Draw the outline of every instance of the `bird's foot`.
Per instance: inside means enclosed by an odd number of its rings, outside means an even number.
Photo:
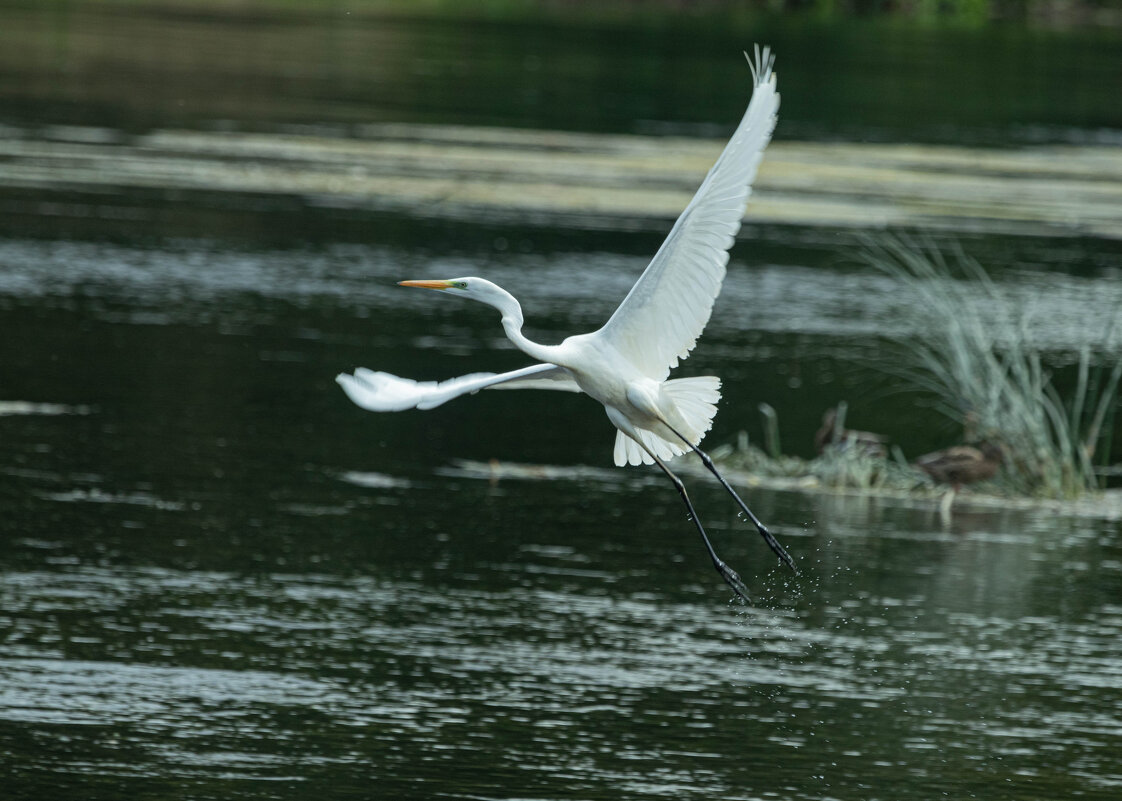
[[[794,572],[798,574],[798,570],[792,558],[786,550],[762,523],[757,522],[757,528],[760,534],[771,549]]]
[[[714,566],[723,578],[740,598],[745,603],[750,605],[752,602],[745,584],[737,573],[723,561],[719,559],[714,559]]]

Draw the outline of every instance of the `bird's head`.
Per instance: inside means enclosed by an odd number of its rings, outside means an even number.
[[[422,288],[446,291],[451,293],[470,296],[477,295],[483,287],[495,287],[492,283],[483,279],[472,277],[443,280],[408,280],[398,282],[400,286]]]
[[[513,297],[507,292],[492,282],[476,277],[465,277],[443,280],[410,280],[398,282],[402,286],[439,290],[452,295],[458,295],[482,302],[504,311],[518,305]]]

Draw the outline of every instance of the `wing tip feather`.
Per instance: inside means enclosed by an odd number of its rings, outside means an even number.
[[[744,54],[752,73],[754,87],[760,87],[773,81],[774,72],[775,56],[768,45],[763,45],[762,52],[759,44],[753,44],[754,57],[744,50]]]

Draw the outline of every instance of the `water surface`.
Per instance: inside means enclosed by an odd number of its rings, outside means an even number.
[[[523,299],[531,335],[551,342],[602,323],[660,242],[667,212],[636,208],[595,226],[582,216],[496,204],[483,214],[384,206],[338,191],[307,190],[375,139],[364,125],[399,125],[410,159],[435,137],[475,139],[481,152],[525,135],[502,180],[549,165],[549,137],[567,154],[620,153],[618,133],[651,152],[664,143],[698,159],[741,108],[714,40],[664,35],[301,17],[97,14],[61,7],[54,13],[4,11],[0,63],[5,182],[0,199],[0,772],[4,798],[785,799],[1116,799],[1122,791],[1122,553],[1118,520],[1056,507],[956,507],[947,521],[932,503],[744,488],[751,504],[798,559],[799,577],[784,571],[713,483],[691,476],[690,491],[723,556],[744,575],[757,603],[738,607],[711,568],[677,497],[657,472],[611,468],[612,428],[597,404],[567,393],[484,393],[429,412],[371,416],[346,402],[332,376],[360,364],[424,379],[523,366],[491,310],[395,287],[396,279],[485,274]],[[813,149],[835,140],[929,148],[990,166],[1022,163],[1033,186],[1063,190],[1080,158],[1113,158],[1119,111],[1102,76],[1118,74],[1115,44],[1084,35],[920,33],[765,28],[782,57],[783,140]],[[918,336],[919,311],[884,276],[852,263],[853,236],[871,225],[810,217],[797,221],[750,217],[709,328],[682,374],[720,374],[726,394],[708,443],[760,436],[759,401],[778,407],[785,450],[808,456],[822,410],[846,398],[855,424],[889,433],[909,456],[951,443],[958,434],[881,370],[887,337]],[[922,225],[937,243],[956,241],[993,271],[1002,294],[1028,308],[1062,380],[1066,353],[1100,343],[1119,313],[1119,240],[1109,229],[1116,201],[1088,212],[1093,170],[1063,200],[1011,227],[959,208],[952,223]],[[612,182],[611,160],[571,176],[553,162],[553,183]],[[1053,170],[1018,158],[1062,145],[1079,157]],[[671,193],[689,192],[689,163],[673,163],[658,180]],[[284,162],[284,188],[247,180]],[[867,212],[859,195],[838,206]]]

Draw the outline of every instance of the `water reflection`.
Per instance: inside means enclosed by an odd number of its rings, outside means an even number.
[[[592,526],[556,546],[557,528],[542,529],[514,554],[492,559],[485,554],[518,527],[487,534],[477,550],[457,537],[458,525],[441,514],[436,534],[410,540],[429,552],[415,577],[395,577],[393,560],[327,572],[307,564],[297,572],[238,573],[160,568],[102,569],[74,563],[46,571],[9,573],[5,582],[6,612],[21,622],[11,634],[1,701],[9,724],[48,726],[90,749],[95,729],[103,749],[140,748],[129,768],[104,762],[97,771],[108,777],[175,775],[210,781],[308,775],[315,765],[333,765],[334,780],[351,787],[373,771],[385,791],[411,798],[444,791],[461,798],[465,785],[545,788],[576,781],[596,793],[624,788],[640,797],[699,797],[711,792],[818,799],[823,781],[843,797],[859,797],[860,789],[923,778],[941,787],[1000,786],[1044,798],[1062,774],[1091,797],[1108,797],[1120,781],[1113,758],[1122,727],[1108,700],[1118,690],[1122,609],[1110,604],[1044,610],[1065,590],[1052,583],[1077,543],[1041,563],[1040,549],[1057,550],[1042,531],[1018,541],[945,537],[831,542],[823,551],[835,566],[808,564],[799,590],[801,611],[720,612],[702,575],[690,581],[689,600],[665,595],[690,570],[658,553],[681,550],[674,527],[656,523],[657,542],[598,542]],[[580,490],[558,485],[515,507],[514,515],[570,503]],[[1115,548],[1095,555],[1117,583],[1121,572]],[[830,531],[795,543],[806,554]],[[26,759],[53,764],[51,754],[19,752]],[[760,759],[783,767],[761,773]],[[922,781],[908,797],[927,797]]]
[[[1089,799],[1118,793],[1122,721],[1112,710],[1122,679],[1119,524],[1037,508],[960,509],[946,526],[933,505],[753,490],[752,504],[801,558],[801,578],[770,572],[770,563],[714,486],[692,481],[698,506],[729,560],[751,577],[761,608],[728,609],[673,497],[656,475],[607,468],[610,429],[597,410],[563,398],[550,409],[558,425],[542,426],[540,406],[500,395],[416,416],[361,416],[333,392],[332,371],[350,362],[450,375],[520,357],[499,347],[490,316],[452,304],[426,305],[386,284],[399,276],[484,272],[522,291],[539,327],[557,338],[605,317],[645,260],[625,252],[538,251],[534,256],[358,246],[241,252],[189,240],[164,248],[9,239],[0,246],[6,315],[28,340],[7,340],[0,354],[22,376],[1,418],[6,519],[1,603],[7,626],[0,745],[36,789],[42,776],[69,776],[86,789],[155,780],[255,795],[296,795],[307,781],[359,793],[373,781],[396,798],[551,793],[561,785],[599,798],[624,792],[637,798],[860,798],[928,798],[931,792],[1013,794],[1046,800],[1075,787]],[[793,344],[807,378],[813,358],[846,360],[911,317],[879,275],[806,268],[775,240],[763,243],[773,265],[736,264],[699,356],[733,386],[717,438],[742,423],[757,396],[778,394]],[[1096,275],[1027,275],[1006,265],[1001,284],[1014,297],[1035,287],[1051,317],[1094,319],[1117,308],[1112,280]],[[1063,325],[1040,329],[1062,347],[1084,329]],[[801,393],[809,431],[821,410]],[[514,469],[511,454],[554,468]]]
[[[729,63],[754,42],[770,43],[777,54],[784,100],[781,136],[815,140],[927,141],[988,144],[1117,141],[1121,113],[1116,102],[1117,39],[1110,31],[1047,32],[1006,26],[971,30],[869,25],[807,25],[777,17],[747,19],[738,24],[671,17],[660,25],[465,24],[460,21],[414,20],[351,12],[225,14],[209,10],[196,14],[78,5],[5,9],[0,34],[0,72],[8,78],[0,109],[6,120],[103,126],[129,132],[168,126],[262,129],[288,124],[303,131],[380,121],[432,122],[563,130],[673,133],[714,136],[713,121],[736,119],[743,107],[743,92],[730,88]]]
[[[485,275],[523,298],[530,325],[557,339],[604,324],[650,258],[610,252],[541,251],[531,254],[474,251],[448,255],[384,246],[342,245],[312,250],[232,251],[208,242],[186,241],[171,249],[82,242],[0,241],[0,302],[10,307],[43,302],[67,306],[86,302],[95,318],[155,324],[192,323],[209,320],[220,308],[228,325],[267,322],[293,305],[313,310],[317,304],[335,304],[360,321],[366,338],[378,344],[461,353],[508,347],[488,311],[397,289],[394,282],[408,276]],[[758,261],[749,242],[737,249],[707,332],[711,354],[720,360],[757,332],[829,336],[837,347],[877,336],[902,336],[912,332],[919,316],[911,293],[901,293],[895,280],[870,269],[827,270],[799,263],[799,248],[788,248],[783,262]],[[1103,344],[1103,334],[1114,329],[1122,291],[1112,272],[1097,271],[1086,259],[1067,262],[1069,270],[1097,272],[1089,276],[1026,270],[1020,253],[1013,260],[987,262],[1011,308],[1022,309],[1043,349],[1070,350]],[[382,314],[417,320],[420,331],[406,334],[369,322]],[[841,260],[848,249],[856,266],[857,240],[837,237]],[[324,331],[306,330],[304,336],[324,336]]]
[[[550,396],[553,425],[542,425],[541,406],[498,393],[420,415],[372,416],[355,412],[333,389],[333,371],[357,362],[434,376],[501,367],[521,357],[501,346],[490,315],[450,304],[425,305],[387,282],[408,275],[484,272],[523,291],[537,327],[556,338],[605,318],[645,259],[622,252],[509,254],[361,246],[240,252],[194,240],[160,247],[21,240],[0,243],[6,320],[22,337],[0,343],[0,359],[15,375],[0,423],[5,573],[0,603],[7,630],[0,697],[0,747],[31,792],[59,775],[86,789],[156,781],[254,796],[300,796],[306,783],[363,793],[372,780],[394,797],[548,795],[565,786],[595,796],[797,798],[929,797],[936,790],[1051,798],[1074,787],[1087,798],[1117,795],[1122,723],[1113,710],[1122,677],[1122,566],[1117,523],[1041,509],[963,509],[945,526],[933,506],[752,490],[752,505],[801,559],[799,579],[777,572],[717,489],[695,478],[690,487],[711,531],[762,601],[758,609],[729,608],[672,495],[655,474],[609,469],[610,428],[598,408]],[[812,432],[821,409],[780,370],[795,354],[805,380],[831,371],[911,316],[878,275],[809,269],[777,240],[763,241],[771,265],[736,263],[697,359],[729,380],[718,439],[744,423],[759,395],[803,397],[783,413]],[[1022,274],[1009,265],[1000,280],[1012,296],[1036,286],[1048,318],[1096,320],[1118,307],[1114,283],[1098,274]],[[1041,328],[1058,346],[1085,334],[1075,325]],[[554,468],[514,471],[511,456]]]

